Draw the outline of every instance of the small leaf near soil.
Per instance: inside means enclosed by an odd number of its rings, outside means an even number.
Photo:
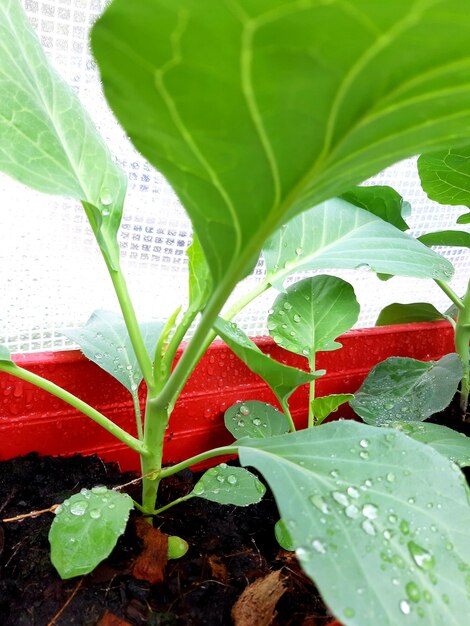
[[[315,418],[315,423],[318,425],[322,423],[331,413],[336,411],[341,405],[354,399],[354,394],[331,394],[331,395],[315,398],[312,402],[312,407]]]
[[[277,570],[272,572],[263,578],[259,579],[247,586],[233,607],[232,612],[232,617],[234,626],[268,626],[274,622],[276,615],[275,606],[285,592],[286,588],[283,583],[281,570]]]
[[[342,279],[327,275],[320,275],[303,279],[288,287],[285,293],[281,293],[276,299],[268,319],[268,327],[270,335],[277,344],[292,352],[312,359],[318,351],[329,351],[339,349],[342,345],[335,340],[338,336],[351,328],[357,321],[360,309],[352,286]]]
[[[49,533],[49,539],[51,546],[51,560],[61,577],[65,579],[89,573],[104,559],[110,554],[118,539],[123,533],[133,504],[132,499],[126,494],[121,493],[102,487],[95,487],[90,490],[83,489],[66,500],[56,510],[56,514]]]
[[[470,466],[470,438],[465,435],[445,426],[428,422],[412,423],[403,423],[397,422],[392,424],[392,427],[398,429],[417,441],[430,445],[438,452],[461,467],[465,467]]]
[[[283,414],[270,404],[254,400],[248,401],[238,402],[231,406],[224,414],[224,422],[226,427],[233,436],[238,439],[245,436],[257,438],[264,438],[287,433],[289,430],[289,425],[286,418]]]
[[[422,623],[428,626],[461,625],[461,616],[470,613],[470,600],[467,587],[470,570],[470,545],[468,541],[469,493],[464,477],[455,465],[431,448],[397,431],[369,426],[348,420],[267,439],[244,439],[239,448],[240,463],[254,467],[263,474],[274,494],[282,519],[286,522],[302,567],[319,589],[326,603],[345,626],[408,625]]]
[[[221,504],[230,504],[238,506],[246,506],[260,502],[265,493],[266,489],[256,476],[244,468],[233,467],[223,463],[206,471],[194,487],[189,496],[203,498]]]
[[[451,353],[436,361],[425,362],[409,358],[390,357],[373,368],[355,395],[355,399],[350,402],[352,409],[367,423],[380,426],[385,426],[395,421],[415,422],[421,421],[442,410],[451,402],[462,376],[462,365],[457,354]]]

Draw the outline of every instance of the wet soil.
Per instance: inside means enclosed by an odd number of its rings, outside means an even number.
[[[267,596],[277,592],[280,598],[270,609],[274,625],[323,626],[331,621],[312,583],[302,574],[293,555],[280,549],[274,537],[272,527],[279,517],[272,497],[268,494],[261,503],[246,508],[223,506],[195,498],[160,515],[156,524],[165,533],[178,535],[190,541],[189,551],[181,560],[167,562],[165,582],[153,585],[133,577],[130,572],[133,562],[142,550],[133,519],[113,552],[91,575],[62,582],[49,561],[48,530],[52,519],[52,513],[0,525],[0,625],[5,626],[67,626],[71,625],[128,626],[172,626],[187,625],[230,626],[232,606],[248,586],[258,579],[268,585]],[[104,463],[95,457],[50,458],[31,455],[0,463],[0,520],[52,506],[84,487],[103,485],[111,487],[125,483],[136,477],[120,474],[116,465]],[[163,486],[161,495],[162,503],[190,491],[194,476],[187,470]],[[253,604],[249,606],[245,626],[256,625],[256,592]],[[277,581],[265,580],[269,574],[277,571]],[[138,489],[131,495],[138,499]]]

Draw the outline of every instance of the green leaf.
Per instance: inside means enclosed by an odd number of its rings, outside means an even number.
[[[452,400],[462,376],[462,364],[457,354],[451,353],[436,361],[425,362],[409,358],[392,357],[380,363],[372,369],[350,403],[353,410],[367,423],[385,427],[394,421],[409,422],[421,421],[447,407]]]
[[[243,437],[265,438],[286,433],[289,431],[289,424],[284,414],[271,405],[260,401],[252,400],[234,403],[224,414],[224,422],[227,429],[237,440]]]
[[[75,198],[83,202],[99,245],[112,268],[117,269],[119,265],[119,249],[116,237],[120,223],[127,183],[126,176],[114,161],[88,115],[81,105],[73,89],[66,85],[48,63],[39,41],[17,0],[7,0],[0,3],[0,169],[17,180],[39,191]]]
[[[444,315],[437,310],[432,304],[419,302],[406,304],[394,303],[384,307],[377,318],[375,326],[384,326],[396,324],[404,324],[416,322],[427,322],[446,319]]]
[[[430,199],[445,205],[459,205],[470,206],[470,145],[467,145],[424,154],[418,160],[418,171],[423,189]]]
[[[64,501],[57,510],[49,534],[49,539],[51,546],[51,559],[54,566],[63,579],[84,575],[90,572],[104,559],[110,554],[118,539],[124,532],[129,515],[133,507],[132,499],[126,494],[121,493],[102,487],[95,487],[90,490],[85,489]]]
[[[105,310],[97,310],[92,315],[84,327],[68,328],[60,332],[78,344],[84,355],[98,365],[125,386],[132,394],[136,394],[143,377],[122,316],[114,312]],[[164,325],[161,321],[141,323],[140,327],[147,351],[152,354]]]
[[[92,48],[99,65],[106,98],[137,149],[169,180],[191,218],[216,283],[233,284],[245,273],[267,237],[289,217],[342,193],[398,160],[426,151],[445,148],[457,138],[464,144],[470,125],[470,89],[468,85],[470,25],[467,0],[414,0],[395,2],[345,1],[243,0],[236,1],[153,0],[114,0],[92,29]]]
[[[324,372],[307,373],[296,368],[284,365],[272,359],[257,347],[236,324],[219,317],[214,327],[217,333],[230,348],[254,373],[258,375],[269,385],[281,404],[301,385],[305,384],[321,376]]]
[[[458,217],[456,221],[457,224],[469,224],[470,222],[470,213],[465,213]]]
[[[250,472],[242,468],[229,466],[223,463],[206,471],[201,478],[195,485],[190,495],[209,500],[220,504],[242,506],[246,506],[260,502],[264,495],[266,490],[265,486],[259,481],[257,477]]]
[[[361,186],[352,189],[345,193],[341,194],[341,198],[349,202],[374,214],[402,231],[410,229],[402,216],[411,213],[411,208],[408,202],[404,201],[398,192],[392,188],[387,186]]]
[[[311,403],[314,416],[315,416],[317,425],[324,421],[331,413],[336,411],[341,405],[352,400],[355,396],[352,394],[331,394],[331,395],[315,398]]]
[[[426,278],[434,277],[447,281],[453,272],[453,267],[447,260],[428,249],[422,244],[371,213],[340,199],[333,199],[311,209],[294,218],[273,234],[265,244],[262,253],[266,263],[267,279],[281,290],[285,279],[293,272],[329,268],[361,269],[407,276]]]
[[[276,539],[279,545],[285,550],[289,551],[293,551],[295,548],[291,535],[284,521],[281,519],[275,523],[274,530]]]
[[[212,282],[209,268],[199,241],[196,236],[193,236],[193,243],[187,248],[187,253],[189,265],[189,308],[199,312],[204,308],[208,300],[212,290]]]
[[[470,438],[461,433],[442,425],[425,422],[415,423],[397,422],[392,424],[393,428],[401,431],[415,440],[431,446],[438,452],[461,467],[466,467],[470,466]]]
[[[347,420],[268,439],[244,441],[239,450],[241,464],[254,467],[263,474],[274,494],[280,513],[292,538],[301,565],[319,589],[326,603],[345,626],[401,626],[423,624],[427,626],[462,625],[462,615],[469,614],[468,576],[470,571],[470,544],[468,540],[469,492],[462,474],[446,459],[431,448],[389,429],[380,429]]]
[[[2,345],[0,345],[0,361],[7,362],[12,362],[11,359],[11,354],[9,350],[6,346]]]
[[[285,293],[278,294],[268,318],[268,327],[270,335],[277,344],[290,351],[312,359],[318,351],[331,351],[342,347],[334,339],[352,327],[358,319],[360,308],[355,296],[353,287],[345,281],[334,276],[320,275],[301,280],[288,287]]]
[[[428,246],[446,246],[465,247],[470,248],[470,233],[463,231],[446,230],[448,231],[441,231],[425,234],[418,237],[419,241]]]

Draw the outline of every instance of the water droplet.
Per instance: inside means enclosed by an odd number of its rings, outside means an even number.
[[[337,491],[336,491],[331,494],[334,500],[340,504],[341,505],[345,507],[349,505],[349,500],[345,494]]]
[[[295,251],[296,255],[298,256],[302,255],[303,251],[303,248],[299,247],[297,247]]]
[[[400,530],[404,535],[408,535],[410,533],[410,529],[408,521],[402,519],[399,525]]]
[[[353,519],[357,518],[360,515],[360,511],[358,507],[354,505],[350,505],[346,507],[345,512],[345,513],[349,518]]]
[[[131,385],[131,391],[136,391],[138,389],[138,385],[134,383],[132,384]]]
[[[237,479],[235,475],[229,475],[227,478],[227,482],[232,485],[238,484],[237,483]]]
[[[252,420],[253,425],[256,426],[261,426],[262,422],[259,418],[256,418]]]
[[[428,571],[434,568],[435,564],[435,558],[431,553],[412,541],[408,542],[408,548],[411,555],[414,561],[419,568],[423,570]]]
[[[70,507],[70,511],[73,515],[77,516],[81,516],[84,515],[88,507],[88,503],[85,501],[78,500],[78,501],[72,503]]]
[[[224,483],[225,481],[225,477],[223,475],[219,474],[216,475],[216,480],[220,483]]]
[[[408,599],[413,602],[419,602],[421,598],[421,593],[419,588],[416,583],[411,581],[406,584],[405,589]]]
[[[97,509],[91,509],[89,513],[90,517],[94,519],[99,519],[101,516],[101,512]]]
[[[371,504],[367,504],[363,506],[362,510],[362,514],[367,518],[373,520],[371,519],[376,519],[378,515],[378,509],[375,505]]]
[[[376,530],[374,524],[368,519],[366,519],[361,525],[361,526],[365,533],[371,536],[375,536],[376,534]]]
[[[391,472],[386,475],[386,480],[389,482],[394,482],[395,480],[395,474],[394,474]]]
[[[321,495],[314,495],[309,498],[310,502],[324,514],[329,514],[330,512],[328,505]]]
[[[291,310],[292,309],[292,305],[288,302],[285,302],[283,305],[284,309],[287,311]]]
[[[351,486],[347,488],[347,492],[349,496],[356,499],[359,498],[360,494],[360,492],[354,487]]]
[[[301,316],[297,314],[294,314],[293,316],[293,320],[294,322],[299,323],[301,320]]]
[[[312,541],[312,546],[314,550],[321,554],[326,554],[327,550],[326,546],[323,542],[318,539],[316,539]]]
[[[369,452],[366,450],[362,450],[359,454],[360,458],[364,459],[365,460],[369,458]]]
[[[368,263],[359,263],[355,268],[356,270],[365,271],[370,271],[371,269],[371,265]]]
[[[407,600],[402,600],[399,605],[400,610],[403,614],[407,615],[410,614],[411,610],[411,606]]]
[[[308,549],[304,547],[300,547],[296,549],[296,555],[299,559],[300,560],[309,560],[312,556],[311,551]]]
[[[369,441],[366,439],[362,439],[359,443],[359,445],[363,448],[367,448],[369,445]]]
[[[240,404],[239,410],[240,414],[244,416],[248,416],[250,414],[250,410],[248,406],[246,404],[242,404],[241,406]]]
[[[102,359],[102,354],[100,353],[96,353],[94,356],[95,359],[98,360]]]
[[[103,187],[100,192],[100,203],[105,206],[109,206],[112,202],[113,201],[113,197],[110,189],[106,187]]]

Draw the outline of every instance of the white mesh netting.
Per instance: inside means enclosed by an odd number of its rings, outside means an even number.
[[[0,193],[2,208],[0,220],[0,340],[14,352],[30,352],[68,347],[68,341],[57,332],[66,326],[83,324],[95,308],[119,309],[110,281],[82,209],[77,202],[36,193],[0,174]],[[185,251],[191,240],[190,223],[167,182],[136,153],[113,118],[102,96],[96,68],[88,49],[88,30],[106,4],[105,0],[23,0],[23,4],[53,65],[76,90],[111,149],[129,176],[129,187],[120,234],[123,266],[138,315],[142,319],[167,316],[187,298],[187,264]],[[384,283],[368,272],[344,271],[334,273],[353,283],[362,309],[358,326],[372,326],[381,308],[391,302],[430,301],[443,311],[451,304],[432,281],[396,278]],[[455,219],[463,211],[455,207],[443,207],[429,201],[420,188],[414,159],[388,169],[369,182],[392,185],[412,204],[413,212],[408,221],[414,234],[455,227]],[[267,311],[276,294],[272,289],[240,314],[237,320],[251,336],[265,334]],[[456,267],[456,274],[451,284],[458,293],[463,292],[470,272],[470,251],[456,248],[441,251]],[[261,262],[253,275],[238,287],[237,294],[249,289],[264,271]]]

